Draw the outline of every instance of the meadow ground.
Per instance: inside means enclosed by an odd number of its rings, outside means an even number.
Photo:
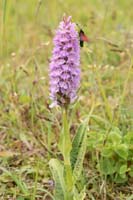
[[[132,68],[133,40],[133,22],[132,0],[65,0],[67,1],[59,0],[1,0],[0,3],[0,108],[0,200],[20,200],[51,199],[50,194],[54,187],[51,173],[49,169],[49,160],[53,157],[59,156],[59,151],[57,145],[61,123],[61,110],[56,108],[50,109],[49,106],[50,102],[49,97],[49,60],[51,56],[53,35],[56,28],[64,13],[72,16],[73,21],[79,24],[84,30],[90,40],[90,44],[85,44],[81,51],[81,67],[82,73],[80,89],[78,95],[79,97],[74,109],[72,117],[71,133],[72,137],[83,118],[88,115],[93,105],[94,109],[89,123],[87,152],[84,162],[84,180],[86,187],[86,199],[99,200],[133,200],[133,142],[132,121],[133,113],[132,104],[133,84],[132,79],[133,75]],[[110,138],[108,142],[108,135]]]

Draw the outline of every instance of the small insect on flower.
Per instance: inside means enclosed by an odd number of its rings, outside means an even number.
[[[89,42],[89,38],[87,37],[82,29],[80,29],[79,33],[80,43],[80,47],[83,47],[84,46],[84,42]]]
[[[80,70],[79,66],[80,62],[80,53],[79,40],[78,33],[76,30],[76,24],[71,22],[71,18],[70,16],[68,17],[64,16],[62,21],[60,23],[53,41],[54,42],[54,46],[50,63],[50,97],[53,103],[51,104],[55,105],[66,106],[70,103],[74,102],[77,96],[76,94],[79,87],[80,79]]]

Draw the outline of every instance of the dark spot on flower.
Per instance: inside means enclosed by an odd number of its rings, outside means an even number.
[[[68,59],[67,55],[66,57],[65,55],[64,60],[67,61]]]
[[[65,45],[65,42],[61,42],[62,45]]]
[[[72,49],[72,47],[71,47],[67,49],[67,52],[70,52]]]

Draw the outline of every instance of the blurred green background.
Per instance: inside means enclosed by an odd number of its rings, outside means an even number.
[[[23,52],[25,50],[34,52],[40,43],[49,41],[51,44],[51,39],[48,33],[49,29],[52,31],[56,28],[64,13],[68,15],[72,15],[74,22],[79,23],[83,27],[90,38],[98,36],[106,36],[107,38],[114,39],[115,42],[121,43],[123,40],[123,33],[131,31],[132,25],[133,13],[131,10],[132,4],[132,0],[93,0],[86,0],[78,1],[70,0],[65,1],[61,0],[54,0],[50,1],[42,0],[27,0],[26,2],[22,0],[16,1],[18,0],[1,0],[0,2],[1,30],[1,41],[0,39],[1,49],[3,46],[3,56],[9,56],[13,52],[19,53],[19,51]]]

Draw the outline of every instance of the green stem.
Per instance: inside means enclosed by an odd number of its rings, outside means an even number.
[[[70,160],[70,154],[72,147],[71,139],[70,134],[70,129],[68,119],[68,111],[69,110],[65,109],[63,111],[63,130],[64,146],[64,153],[63,158],[64,156],[64,162],[65,176],[67,189],[68,195],[67,199],[71,199],[69,197],[73,194],[71,193],[72,191],[73,183],[72,176],[72,172]]]
[[[68,118],[67,113],[67,109],[64,109],[63,112],[63,138],[64,152],[63,151],[64,163],[66,165],[70,165],[70,152],[72,147],[70,135],[69,128]]]
[[[72,144],[70,134],[68,118],[68,111],[67,109],[63,109],[63,114],[62,112],[63,118],[63,128],[61,134],[59,145],[60,150],[63,156],[64,162],[64,172],[65,180],[66,184],[67,192],[66,200],[71,199],[73,198],[69,198],[73,196],[72,195],[73,181],[72,172],[70,158],[70,153],[72,148]]]

